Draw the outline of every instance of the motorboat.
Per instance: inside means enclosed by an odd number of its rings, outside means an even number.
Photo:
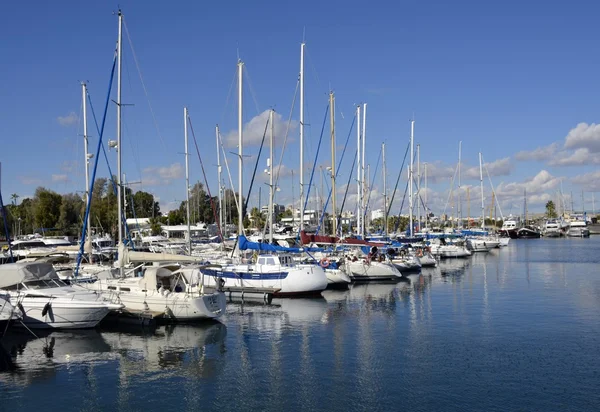
[[[60,238],[44,237],[38,234],[28,236],[22,239],[18,239],[11,242],[11,246],[12,252],[15,258],[23,258],[28,256],[31,254],[45,254],[57,251],[59,247],[71,246],[71,242],[65,238]]]
[[[511,237],[498,237],[498,247],[506,247],[509,245]]]
[[[541,234],[545,237],[560,237],[565,235],[563,228],[558,219],[549,219],[545,221],[544,226]]]
[[[158,265],[145,267],[141,265],[129,272],[126,277],[114,279],[99,279],[95,282],[85,286],[88,290],[93,290],[111,302],[123,305],[122,312],[127,315],[138,316],[149,316],[163,320],[174,321],[189,321],[220,318],[224,313],[226,306],[226,297],[220,289],[205,287],[202,277],[194,282],[190,282],[181,269],[172,270],[167,267]]]
[[[378,281],[399,280],[402,276],[401,272],[398,269],[386,255],[384,254],[361,258],[355,255],[351,258],[344,259],[346,272],[353,281]]]
[[[457,244],[452,244],[445,241],[444,238],[437,239],[439,240],[434,239],[430,242],[430,246],[431,254],[438,257],[443,258],[465,258],[471,256],[472,252],[465,247],[461,245]]]
[[[518,237],[517,232],[519,228],[519,217],[514,217],[511,215],[503,221],[503,225],[499,231],[501,237],[508,237],[512,239],[517,239]]]
[[[585,220],[572,220],[570,223],[569,228],[567,232],[567,237],[590,237],[590,231]]]
[[[22,313],[22,324],[29,328],[63,328],[93,328],[112,310],[119,310],[124,306],[119,303],[111,303],[104,300],[100,295],[80,287],[67,285],[59,278],[51,264],[46,262],[18,262],[9,264],[0,265],[0,294],[9,296],[11,304],[16,305]]]
[[[533,227],[529,226],[526,226],[519,229],[518,229],[517,233],[517,237],[520,239],[531,239],[540,238],[541,236],[541,232],[537,229]]]
[[[486,237],[468,237],[466,241],[467,248],[473,252],[487,252],[495,248],[499,245],[499,242],[494,239]]]

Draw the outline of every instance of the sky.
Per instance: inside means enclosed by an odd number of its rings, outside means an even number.
[[[600,42],[596,18],[600,5],[592,1],[551,2],[409,1],[385,2],[342,1],[289,3],[269,2],[122,1],[111,6],[109,2],[4,2],[0,7],[0,33],[3,39],[0,124],[2,173],[0,186],[6,203],[14,192],[24,199],[40,185],[62,193],[85,191],[82,126],[81,81],[86,81],[98,122],[104,110],[117,35],[117,6],[124,14],[122,95],[123,103],[123,170],[133,189],[154,193],[164,211],[177,207],[185,197],[185,172],[183,108],[187,105],[211,192],[217,193],[215,125],[219,124],[226,152],[237,151],[237,114],[236,75],[238,56],[244,63],[244,154],[245,192],[249,185],[269,110],[275,109],[275,165],[279,164],[286,130],[288,137],[282,158],[276,204],[298,203],[300,163],[298,81],[301,41],[305,40],[305,186],[307,190],[331,89],[336,95],[337,157],[341,155],[357,104],[367,103],[367,159],[372,175],[371,208],[383,205],[382,170],[376,166],[382,142],[386,143],[388,192],[392,192],[409,139],[411,118],[415,119],[415,145],[419,143],[421,163],[427,163],[428,179],[421,193],[434,213],[457,213],[459,192],[463,217],[481,215],[478,155],[481,151],[490,179],[484,170],[484,201],[488,216],[493,183],[502,214],[522,214],[525,189],[529,212],[543,211],[548,200],[590,211],[596,208],[594,193],[600,191],[600,103]],[[260,160],[250,203],[254,206],[267,201],[266,148]],[[311,195],[321,190],[321,170],[330,165],[329,122],[327,118]],[[343,197],[356,146],[355,128],[337,179],[338,206]],[[103,140],[116,139],[116,105],[110,101]],[[190,181],[204,180],[190,131]],[[88,112],[90,152],[95,152],[99,135]],[[391,211],[398,214],[406,180],[405,170]],[[352,178],[345,209],[353,210],[356,200],[356,181]],[[233,183],[237,190],[237,155],[227,154]],[[99,159],[97,177],[110,175],[105,160]],[[459,153],[462,141],[460,192],[456,172]],[[116,174],[116,152],[107,151],[112,170]],[[109,99],[116,99],[116,80]],[[223,178],[229,188],[225,166]]]

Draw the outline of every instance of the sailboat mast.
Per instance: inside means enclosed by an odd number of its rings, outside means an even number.
[[[300,231],[304,230],[304,159],[304,56],[305,44],[303,41],[301,44],[300,73],[300,174],[299,178],[300,192]]]
[[[367,206],[366,201],[367,195],[366,197],[367,185],[368,183],[365,178],[365,169],[366,161],[365,163],[366,145],[366,119],[367,105],[365,102],[363,105],[363,112],[362,135],[362,150],[361,154],[362,158],[361,165],[362,172],[361,177],[362,186],[361,199],[362,204],[361,211],[363,215],[360,235],[364,237],[366,230],[366,222],[365,215]]]
[[[361,129],[360,125],[361,121],[361,106],[357,105],[357,110],[356,114],[357,118],[357,161],[358,165],[357,170],[357,229],[357,235],[359,235],[363,232],[361,231],[362,213],[362,205],[361,172]]]
[[[462,221],[461,198],[461,161],[462,145],[462,141],[459,141],[459,145],[458,168],[458,180],[457,203],[457,211],[458,221],[457,226],[458,228],[462,228]]]
[[[482,229],[485,229],[485,212],[484,199],[483,184],[482,163],[482,157],[481,152],[479,152],[479,156],[480,176],[481,200],[481,212],[482,220],[481,225]]]
[[[238,157],[239,155],[238,162],[238,236],[242,235],[244,230],[243,223],[243,130],[242,132],[243,124],[243,67],[244,63],[240,60],[238,62]]]
[[[409,175],[409,232],[411,238],[413,235],[413,173],[414,151],[414,119],[409,123],[411,124],[410,139],[410,152]]]
[[[429,215],[427,197],[427,164],[425,161],[424,166],[424,181],[425,179],[424,186],[424,202],[425,222],[425,228],[428,228],[428,221]]]
[[[383,187],[384,209],[384,234],[386,239],[388,235],[388,223],[387,202],[388,204],[387,197],[387,190],[386,167],[385,144],[386,143],[382,143],[382,147],[383,169]]]
[[[188,252],[191,256],[192,248],[191,236],[190,225],[190,195],[189,172],[189,164],[188,141],[188,129],[187,125],[188,115],[188,111],[187,107],[184,107],[184,139],[185,149],[184,153],[185,157],[185,170],[186,192],[186,220],[187,228],[186,241],[188,248]]]
[[[274,191],[273,170],[274,148],[274,110],[272,109],[269,114],[270,134],[270,146],[269,169],[269,209],[268,207],[269,218],[268,222],[269,226],[269,243],[272,244],[273,242],[273,207]]]
[[[218,183],[219,209],[219,227],[223,228],[224,218],[223,219],[224,214],[223,205],[223,195],[222,176],[221,155],[220,151],[219,134],[219,128],[218,123],[215,128],[216,136],[217,160]]]
[[[420,181],[421,177],[420,170],[420,144],[417,144],[417,191],[416,196],[417,218],[417,225],[419,229],[420,232],[421,230],[421,219],[420,196]]]
[[[82,93],[83,115],[83,131],[84,145],[85,179],[85,199],[87,205],[89,203],[90,193],[89,159],[88,142],[87,119],[87,86],[85,82],[82,82]],[[86,239],[81,239],[82,242],[85,242],[85,246],[84,250],[88,250],[88,262],[92,263],[91,240],[90,232],[91,230],[91,217],[88,212],[87,224]]]
[[[118,36],[117,59],[117,133],[117,180],[118,214],[117,218],[118,232],[118,243],[121,247],[123,243],[122,207],[123,209],[122,176],[122,156],[121,113],[121,93],[122,85],[121,81],[122,63],[122,25],[123,15],[119,9],[118,16]],[[123,277],[123,263],[122,259],[119,259],[119,271],[120,277]]]
[[[336,171],[335,130],[335,98],[334,93],[332,90],[330,93],[330,118],[331,140],[331,169],[330,171],[331,175],[332,195],[332,235],[335,236],[337,235],[337,223],[336,200],[336,187],[335,183]]]

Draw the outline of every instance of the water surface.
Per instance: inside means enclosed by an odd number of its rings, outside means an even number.
[[[111,410],[130,411],[169,410],[240,411],[273,410],[383,411],[409,409],[413,411],[470,410],[600,410],[600,357],[596,354],[600,346],[600,281],[599,260],[600,238],[585,239],[548,239],[511,241],[510,247],[467,259],[442,261],[439,267],[409,276],[401,283],[355,285],[346,291],[325,291],[321,299],[275,300],[272,305],[230,303],[222,324],[163,326],[153,330],[104,326],[98,330],[54,333],[38,339],[22,334],[10,334],[1,341],[18,370],[0,373],[0,410],[59,410],[64,411]]]

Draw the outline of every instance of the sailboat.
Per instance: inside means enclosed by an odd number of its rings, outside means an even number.
[[[119,303],[122,308],[121,312],[135,316],[145,315],[162,318],[172,321],[184,321],[219,318],[225,313],[226,297],[219,288],[204,288],[204,284],[198,285],[189,284],[179,271],[159,266],[167,262],[197,261],[197,258],[169,254],[134,252],[128,251],[123,242],[123,236],[121,178],[121,73],[122,51],[122,32],[123,16],[120,10],[118,16],[119,27],[117,57],[117,109],[118,183],[118,231],[119,235],[118,258],[119,278],[100,279],[94,283],[86,286],[89,290],[93,290],[114,303]],[[149,266],[140,265],[135,267],[125,276],[125,263],[135,262],[152,262],[159,265]],[[187,156],[187,110],[184,110],[185,135]]]
[[[293,296],[318,294],[327,287],[327,278],[323,268],[314,264],[297,264],[290,253],[303,251],[291,248],[289,249],[269,244],[250,242],[244,235],[242,198],[243,188],[243,73],[244,63],[239,59],[238,64],[238,194],[238,241],[236,262],[219,259],[215,263],[222,263],[214,267],[205,267],[192,270],[196,277],[202,274],[208,285],[215,286],[220,282],[224,291],[233,294],[253,294],[261,296]],[[304,82],[304,51],[305,43],[301,43],[300,88],[300,112],[301,160],[303,155],[303,134],[304,124],[303,120]],[[242,252],[247,249],[254,250],[261,253],[253,256],[250,260],[241,258]],[[301,172],[301,199],[303,199],[303,176]],[[271,133],[273,133],[273,124],[271,118]],[[303,206],[301,206],[301,216],[303,216]],[[301,229],[303,229],[303,219],[301,219]]]

